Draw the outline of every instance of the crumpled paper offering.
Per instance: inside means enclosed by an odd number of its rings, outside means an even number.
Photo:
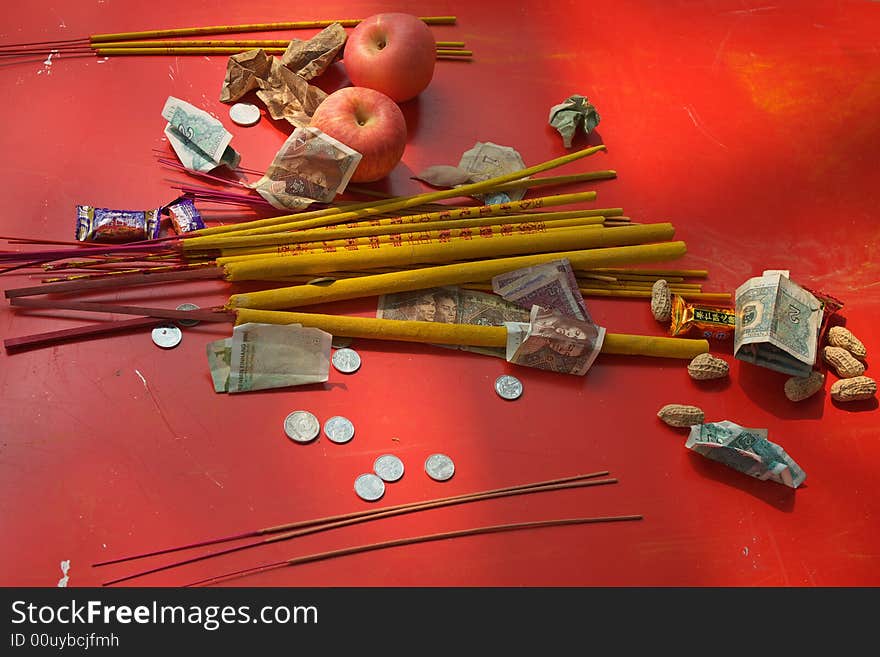
[[[453,187],[467,183],[478,182],[510,173],[526,168],[520,153],[513,148],[495,144],[491,142],[477,142],[474,147],[463,154],[458,166],[438,165],[428,167],[413,178],[437,187]],[[522,200],[528,188],[512,189],[503,193],[473,196],[487,204]]]
[[[577,95],[572,95],[560,104],[555,105],[550,109],[549,124],[558,130],[562,137],[565,148],[571,148],[574,136],[580,126],[587,135],[600,123],[600,117],[596,109],[585,96]]]
[[[280,61],[268,55],[260,48],[231,56],[227,64],[227,71],[221,91],[220,100],[224,102],[235,102],[251,90],[257,89],[257,95],[266,106],[273,119],[283,119],[297,127],[309,126],[314,111],[327,95],[324,91],[308,82],[322,73],[337,59],[346,39],[345,29],[335,22],[307,41],[292,40]]]
[[[287,68],[306,80],[310,80],[320,75],[336,60],[346,41],[347,35],[340,23],[333,23],[312,38],[306,41],[295,39],[291,41],[281,59],[281,63]]]
[[[256,49],[231,56],[227,63],[227,71],[221,91],[220,101],[226,103],[234,102],[238,100],[250,91],[259,88],[260,81],[268,78],[271,68],[272,58],[261,49]]]
[[[270,73],[268,79],[259,81],[260,90],[256,94],[264,103],[273,119],[284,119],[296,127],[306,127],[310,124],[311,118],[318,106],[327,96],[326,92],[317,87],[308,83],[305,79],[286,68],[277,60],[273,59]]]

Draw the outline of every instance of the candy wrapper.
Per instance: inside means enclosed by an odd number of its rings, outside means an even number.
[[[819,345],[823,344],[825,337],[834,317],[840,309],[844,307],[844,302],[828,294],[811,289],[804,286],[804,289],[811,293],[818,300],[822,306],[823,312],[823,316],[819,331],[818,340]]]
[[[806,474],[781,446],[766,439],[769,432],[765,429],[755,429],[745,428],[729,421],[723,421],[692,426],[685,446],[690,449],[706,457],[724,464],[740,472],[762,480],[770,480],[794,488],[800,486],[806,478]]]
[[[163,214],[167,214],[170,218],[174,229],[177,234],[181,234],[205,228],[205,224],[198,210],[195,206],[193,198],[189,196],[185,195],[176,199],[167,205],[162,210]]]
[[[160,208],[142,211],[115,210],[84,205],[77,205],[76,228],[75,233],[77,241],[126,242],[158,238],[160,230]]]
[[[698,331],[702,338],[709,339],[726,340],[733,336],[735,329],[735,310],[730,308],[702,306],[688,303],[679,295],[673,295],[671,315],[670,335],[674,337],[686,335],[692,331]]]

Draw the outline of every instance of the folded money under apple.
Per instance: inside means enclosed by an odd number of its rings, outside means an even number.
[[[359,23],[351,32],[344,48],[343,61],[347,74],[354,85],[378,90],[399,103],[413,98],[426,88],[432,79],[436,60],[436,45],[434,36],[425,23],[416,16],[405,13],[383,13],[371,16]]]
[[[351,182],[372,182],[387,176],[402,158],[407,138],[406,124],[401,110],[391,98],[375,90],[363,87],[346,87],[331,94],[317,107],[310,124],[363,155],[361,161],[351,178]]]

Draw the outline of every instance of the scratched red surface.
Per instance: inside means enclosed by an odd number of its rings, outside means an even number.
[[[69,586],[90,586],[134,570],[134,565],[92,569],[92,561],[275,524],[369,508],[353,494],[352,483],[382,452],[400,455],[408,471],[379,504],[395,504],[605,469],[621,481],[616,485],[480,503],[384,520],[241,553],[134,581],[144,585],[178,585],[212,574],[344,546],[482,525],[563,517],[641,513],[642,522],[534,530],[401,548],[286,569],[235,581],[235,585],[329,586],[352,585],[795,586],[880,584],[878,467],[880,451],[877,402],[840,406],[826,392],[795,406],[782,395],[784,376],[732,360],[729,383],[702,387],[688,378],[683,362],[601,356],[585,378],[518,369],[498,360],[420,345],[356,340],[364,366],[352,377],[332,371],[327,384],[229,397],[212,392],[204,345],[229,333],[228,325],[187,328],[181,346],[164,352],[142,331],[0,357],[0,584],[56,586],[62,560],[70,560]],[[413,14],[458,16],[458,25],[432,28],[439,40],[463,40],[475,53],[473,62],[440,62],[428,91],[404,106],[410,138],[402,163],[379,189],[408,195],[424,189],[408,177],[431,164],[452,163],[478,140],[514,146],[529,166],[565,153],[560,137],[546,124],[549,107],[575,92],[589,96],[602,114],[597,134],[575,145],[604,142],[608,152],[558,170],[560,174],[613,167],[620,178],[597,184],[599,207],[622,206],[636,222],[671,221],[690,252],[673,266],[709,269],[706,290],[730,291],[765,268],[790,268],[793,279],[843,298],[846,323],[868,345],[869,375],[880,350],[878,238],[880,123],[880,2],[442,2],[406,3]],[[158,166],[151,149],[163,147],[160,110],[168,94],[215,113],[232,133],[244,167],[264,168],[289,132],[288,125],[265,119],[253,129],[234,126],[218,97],[227,57],[55,58],[1,63],[2,234],[71,239],[75,203],[134,209],[158,206],[173,196],[169,181],[183,178]],[[381,2],[310,4],[271,2],[151,1],[149,13],[118,1],[60,2],[9,4],[0,31],[4,42],[73,38],[91,33],[224,23],[358,17],[405,6]],[[660,424],[654,414],[669,402],[697,404],[709,418],[766,428],[807,472],[807,481],[798,491],[749,478],[685,450],[685,433]],[[283,435],[282,419],[294,409],[309,409],[322,420],[339,413],[352,419],[358,432],[350,444],[294,444]],[[206,306],[222,303],[232,290],[218,281],[90,296],[173,308],[184,300]],[[594,317],[612,332],[661,334],[644,301],[587,299]],[[13,312],[3,303],[0,336],[6,338],[84,324],[91,315]],[[433,451],[453,456],[457,474],[443,485],[426,478],[421,463]],[[497,398],[491,383],[505,371],[521,377],[526,393],[514,404]],[[371,316],[375,298],[320,308],[334,312]],[[340,65],[321,83],[329,90],[347,83]],[[3,289],[33,284],[28,274],[0,279]]]

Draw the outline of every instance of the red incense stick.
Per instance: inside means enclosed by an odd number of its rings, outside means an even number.
[[[252,537],[337,521],[368,516],[392,510],[407,509],[423,504],[434,502],[452,502],[456,500],[462,500],[477,495],[508,492],[595,478],[608,475],[608,470],[596,472],[501,488],[475,493],[462,494],[426,502],[414,502],[314,519],[293,522],[250,531],[239,534],[218,537],[197,542],[121,557],[92,564],[93,567],[113,564],[199,547],[245,538]]]
[[[373,513],[331,522],[324,521],[294,530],[280,533],[237,546],[214,551],[131,574],[105,582],[104,585],[110,585],[188,564],[275,542],[281,541],[364,522],[430,509],[509,496],[617,483],[617,479],[591,479],[558,484],[534,486],[512,490],[466,495],[455,499],[431,501],[414,504],[405,508],[378,510]]]
[[[211,584],[230,579],[291,566],[395,547],[484,534],[559,526],[642,520],[642,515],[623,515],[618,516],[571,518],[487,526],[380,542],[313,554],[226,573],[189,583],[183,586],[190,587]]]

